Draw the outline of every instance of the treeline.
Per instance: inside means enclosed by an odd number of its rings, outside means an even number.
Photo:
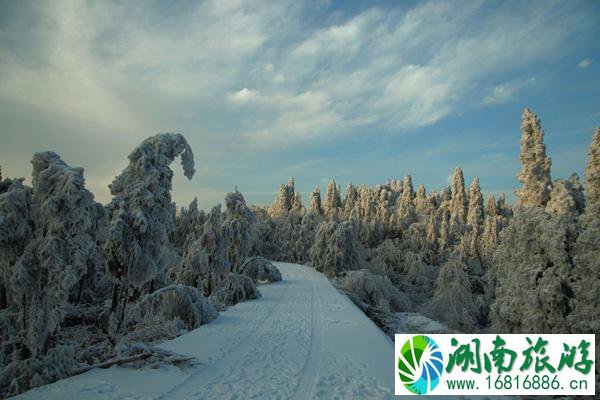
[[[506,203],[504,196],[483,198],[478,177],[466,189],[462,170],[456,167],[452,185],[438,192],[428,193],[422,184],[415,192],[410,174],[401,181],[394,180],[373,187],[348,185],[343,200],[340,186],[334,181],[329,182],[323,199],[318,186],[311,194],[308,207],[303,206],[293,180],[281,186],[275,202],[265,209],[254,208],[257,217],[255,251],[269,258],[310,264],[328,275],[383,329],[393,334],[395,312],[417,312],[445,323],[452,329],[466,332],[565,333],[587,333],[600,331],[600,149],[600,128],[594,131],[582,185],[576,173],[568,179],[551,179],[551,162],[543,142],[544,132],[538,117],[526,108],[522,116],[520,150],[521,171],[517,177],[523,186],[515,192],[516,200],[514,207]]]

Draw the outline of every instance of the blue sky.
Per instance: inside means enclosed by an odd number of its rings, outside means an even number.
[[[519,125],[522,108],[530,107],[542,118],[554,179],[582,172],[593,130],[600,122],[600,1],[467,2],[463,1],[276,1],[128,2],[1,2],[0,13],[0,159],[4,176],[30,176],[33,152],[54,149],[69,165],[85,167],[87,185],[102,203],[111,200],[107,186],[126,164],[126,156],[141,140],[158,132],[182,132],[195,152],[197,175],[188,182],[175,162],[174,200],[185,205],[196,195],[204,208],[217,204],[236,184],[251,204],[271,203],[279,185],[293,175],[300,191],[306,193],[319,183],[323,189],[331,177],[344,186],[349,182],[373,184],[411,174],[415,184],[424,183],[429,191],[442,189],[457,164],[463,168],[468,183],[478,175],[485,193],[511,193],[517,186]]]

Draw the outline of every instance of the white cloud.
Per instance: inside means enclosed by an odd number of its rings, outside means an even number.
[[[535,78],[530,78],[526,80],[515,80],[504,83],[496,86],[492,89],[490,93],[483,98],[483,105],[489,106],[507,103],[514,100],[518,92],[526,87],[535,83]]]
[[[588,67],[591,63],[591,60],[587,58],[586,58],[582,60],[581,60],[578,65],[579,68],[584,69]]]
[[[232,136],[262,147],[279,146],[368,131],[399,133],[437,122],[448,115],[479,104],[465,100],[485,89],[487,82],[561,52],[574,26],[581,26],[582,12],[566,4],[555,6],[562,9],[551,13],[543,3],[526,4],[516,14],[510,4],[481,4],[475,1],[459,8],[446,1],[424,2],[406,11],[376,7],[351,15],[338,14],[334,19],[321,18],[308,25],[305,15],[323,11],[323,5],[293,1],[271,2],[256,6],[243,1],[212,1],[161,10],[135,3],[48,2],[36,10],[47,23],[33,29],[23,24],[21,35],[30,37],[42,49],[28,59],[21,50],[0,49],[0,97],[68,117],[76,117],[111,129],[125,126],[130,134],[143,135],[160,130],[184,130],[232,145]],[[483,101],[487,105],[510,101],[522,87],[508,81],[489,90]],[[250,107],[223,107],[223,103]]]
[[[228,94],[228,99],[231,103],[238,104],[245,104],[253,98],[259,94],[259,91],[253,90],[249,90],[248,88],[244,88],[236,92]]]

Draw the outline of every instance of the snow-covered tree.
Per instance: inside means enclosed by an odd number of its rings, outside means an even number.
[[[226,207],[225,218],[221,228],[227,238],[227,255],[229,270],[237,273],[250,252],[252,244],[251,237],[251,225],[255,222],[256,218],[254,214],[247,206],[243,195],[238,191],[226,194],[225,203]]]
[[[522,170],[517,176],[518,180],[523,184],[523,187],[515,192],[517,199],[517,205],[542,207],[546,205],[550,194],[551,180],[550,176],[551,160],[546,154],[545,144],[543,142],[544,132],[539,118],[527,108],[523,111],[521,128],[520,153],[520,161],[522,165]]]
[[[310,205],[309,212],[315,215],[322,215],[323,213],[321,202],[320,187],[318,186],[311,192],[310,199]]]
[[[473,286],[473,278],[466,263],[458,257],[452,257],[441,267],[435,285],[433,295],[429,307],[434,317],[443,321],[447,322],[449,326],[462,332],[473,332],[480,318],[480,307],[478,299]]]
[[[461,167],[456,167],[453,180],[451,204],[451,220],[456,223],[460,224],[464,224],[467,222],[468,202],[466,193],[463,173]]]
[[[569,312],[569,276],[572,266],[567,244],[572,241],[574,227],[572,221],[560,215],[549,214],[539,207],[518,208],[507,227],[502,231],[500,243],[494,258],[494,267],[488,274],[488,283],[494,285],[496,299],[491,308],[491,320],[494,331],[510,333],[514,332],[525,333],[535,332],[539,333],[566,332],[569,328],[565,319]]]
[[[14,266],[10,282],[13,303],[19,311],[21,328],[26,332],[25,345],[34,357],[44,355],[54,344],[52,339],[60,328],[64,317],[64,308],[71,298],[77,302],[79,287],[89,268],[99,268],[96,263],[98,221],[101,217],[103,212],[85,186],[82,168],[73,168],[64,163],[58,155],[52,152],[35,153],[32,161],[33,171],[30,216],[34,229],[31,238]]]
[[[16,305],[14,301],[21,301],[11,290],[10,280],[15,268],[15,264],[24,251],[26,246],[31,239],[34,227],[31,206],[32,189],[22,184],[23,179],[10,180],[6,178],[0,182],[3,186],[0,195],[0,310]]]
[[[198,235],[202,228],[202,226],[206,221],[207,216],[203,210],[199,210],[198,207],[197,198],[194,198],[186,210],[186,208],[182,208],[175,219],[175,229],[171,237],[172,242],[178,249],[184,249],[186,245],[197,239]]]
[[[413,305],[408,296],[396,288],[392,283],[387,276],[375,274],[365,268],[360,270],[348,271],[342,272],[340,276],[335,280],[336,286],[346,293],[355,304],[368,315],[377,314],[386,314],[393,312],[407,311]]]
[[[437,239],[438,241],[437,225],[436,214],[435,213],[431,213],[429,219],[427,227],[427,240],[434,250],[437,249]]]
[[[576,191],[571,180],[556,179],[553,184],[549,199],[546,205],[546,210],[551,213],[575,216],[578,212],[578,204]]]
[[[295,212],[303,212],[304,209],[302,204],[301,197],[301,193],[299,192],[294,192],[292,200],[292,205],[291,210]]]
[[[335,180],[331,180],[328,184],[325,199],[323,205],[323,210],[326,216],[330,218],[336,214],[341,209],[342,205],[340,191],[339,187],[336,183]]]
[[[495,197],[492,195],[488,197],[488,198],[485,209],[485,215],[486,217],[491,216],[495,216],[499,214],[498,208],[497,206]]]
[[[279,270],[269,261],[261,257],[251,257],[246,259],[241,268],[241,274],[251,278],[254,283],[259,284],[257,283],[276,282],[282,280],[282,276]]]
[[[220,285],[224,276],[230,269],[227,256],[228,250],[228,235],[222,228],[222,218],[221,205],[217,205],[211,209],[208,215],[208,219],[203,226],[199,239],[203,252],[207,254],[208,260],[208,273],[202,277],[202,288],[205,296],[210,296]]]
[[[593,138],[589,147],[588,158],[584,175],[584,179],[586,202],[586,207],[592,212],[600,214],[600,128],[596,128],[594,132]]]
[[[352,212],[357,208],[359,200],[359,194],[357,188],[351,183],[349,183],[347,189],[343,204],[344,216],[347,218],[349,218]]]
[[[424,185],[421,184],[418,189],[416,195],[415,202],[415,206],[416,212],[420,213],[425,214],[428,212],[430,204],[429,204]]]
[[[169,237],[175,228],[174,209],[170,194],[173,174],[169,166],[176,157],[180,156],[185,176],[190,180],[195,172],[192,150],[182,134],[157,134],[145,140],[129,155],[129,164],[118,177],[109,185],[113,198],[108,207],[110,224],[106,246],[108,269],[116,281],[113,308],[113,312],[121,305],[121,316],[112,325],[112,329],[118,329],[124,315],[126,302],[130,295],[130,287],[139,288],[155,279],[167,266],[168,246]]]
[[[492,262],[493,255],[497,248],[499,239],[498,240],[499,228],[499,217],[496,215],[487,215],[485,219],[483,230],[480,240],[480,244],[479,249],[483,260],[482,263],[489,266]]]
[[[332,220],[321,223],[318,228],[316,234],[315,242],[310,252],[312,264],[316,269],[329,276],[334,276],[343,271],[360,269],[364,262],[364,249],[358,238],[356,226],[351,221],[337,222]]]
[[[296,261],[300,263],[305,263],[310,260],[310,250],[314,242],[319,219],[318,216],[312,213],[306,213],[302,218],[301,224],[299,228],[298,237],[295,246]]]
[[[481,226],[483,222],[484,214],[483,201],[484,203],[483,197],[479,183],[479,179],[477,176],[473,181],[470,188],[469,197],[469,204],[467,218],[467,224],[478,231],[479,231]]]
[[[375,205],[373,199],[373,192],[371,188],[363,184],[359,186],[359,208],[360,216],[365,220],[370,220],[375,213]]]
[[[289,211],[292,207],[292,199],[290,195],[288,186],[281,184],[275,201],[271,207],[269,207],[269,213],[271,217],[277,217],[283,215]]]

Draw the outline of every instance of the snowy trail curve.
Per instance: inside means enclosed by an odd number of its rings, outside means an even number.
[[[393,344],[371,321],[344,296],[339,293],[323,275],[309,267],[285,263],[275,263],[284,276],[282,282],[259,286],[263,298],[238,304],[224,312],[214,321],[174,340],[163,343],[161,347],[198,358],[199,364],[183,370],[170,366],[155,368],[132,369],[117,367],[104,370],[99,369],[27,392],[17,399],[161,399],[347,399],[356,398],[385,399],[393,397]]]

